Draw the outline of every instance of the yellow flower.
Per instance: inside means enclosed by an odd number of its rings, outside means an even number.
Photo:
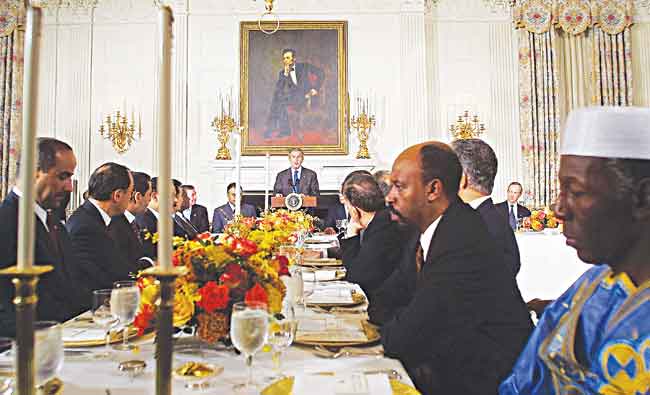
[[[176,292],[174,297],[173,320],[173,324],[175,327],[179,327],[187,323],[193,316],[195,312],[194,302],[193,302],[191,297],[183,292]]]
[[[282,308],[283,294],[283,288],[278,287],[276,284],[268,283],[263,285],[268,297],[268,307],[271,313],[276,313],[280,312]],[[282,283],[278,283],[282,286],[283,287]]]
[[[152,305],[156,303],[160,295],[160,290],[158,282],[151,282],[142,289],[141,294],[141,304],[147,304]]]

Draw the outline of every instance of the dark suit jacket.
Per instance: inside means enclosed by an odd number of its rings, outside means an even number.
[[[132,267],[128,259],[126,251],[121,250],[118,243],[112,238],[98,210],[88,199],[71,215],[66,224],[72,243],[73,249],[77,258],[77,270],[84,283],[91,289],[112,289],[114,281],[128,280]]]
[[[496,394],[499,383],[510,371],[526,342],[532,326],[527,309],[517,290],[515,280],[510,270],[504,265],[480,215],[468,205],[459,201],[453,203],[445,212],[435,232],[421,272],[417,273],[415,267],[415,253],[420,235],[413,237],[399,267],[371,298],[370,320],[383,325],[381,329],[381,340],[387,356],[399,358],[413,376],[419,389],[425,394]],[[431,373],[425,376],[418,374],[423,370]]]
[[[338,230],[336,227],[336,221],[339,220],[348,218],[343,205],[337,202],[335,205],[329,207],[327,214],[327,217],[324,223],[324,228],[330,227]]]
[[[215,209],[213,213],[212,229],[212,233],[221,233],[226,225],[234,216],[234,212],[231,207],[229,203],[227,203]],[[257,217],[255,207],[249,204],[241,203],[241,212],[242,216],[247,217]]]
[[[136,216],[136,220],[141,230],[144,255],[152,259],[157,259],[157,245],[153,244],[150,237],[147,236],[147,234],[152,235],[157,232],[157,218],[148,207],[143,214]]]
[[[347,270],[346,279],[351,282],[359,284],[366,294],[373,292],[388,278],[399,264],[402,252],[408,233],[403,231],[398,224],[391,220],[389,210],[383,210],[376,213],[374,218],[363,232],[363,236],[358,236],[340,239],[342,261]]]
[[[180,212],[176,212],[173,217],[173,230],[174,236],[184,238],[190,240],[194,239],[198,235],[198,231],[194,227]]]
[[[209,231],[209,220],[208,215],[207,208],[201,205],[196,204],[191,207],[190,223],[195,227],[195,229],[200,233]]]
[[[502,216],[508,221],[509,215],[509,204],[507,200],[496,204],[495,203],[495,207]],[[530,217],[531,211],[527,208],[521,204],[517,203],[517,218],[521,218]]]
[[[68,235],[63,225],[51,230],[57,232],[60,250],[62,254],[62,260],[57,257],[53,250],[48,230],[36,216],[35,221],[35,233],[34,264],[53,265],[54,270],[40,277],[37,288],[38,294],[37,319],[63,322],[90,308],[91,299],[89,290],[83,287],[83,283],[78,282],[73,271],[74,263],[74,256]],[[18,206],[19,198],[15,193],[10,192],[0,206],[0,268],[6,268],[15,265],[17,260],[17,240]],[[13,337],[15,333],[15,311],[13,301],[15,287],[8,278],[0,278],[0,336],[8,336]]]
[[[150,267],[150,263],[140,259],[145,256],[144,247],[138,236],[133,230],[125,215],[121,215],[113,217],[108,229],[111,236],[118,246],[122,253],[126,255],[128,260],[127,263],[131,272],[137,272],[146,268]]]
[[[507,221],[503,216],[495,207],[490,197],[477,208],[477,210],[485,222],[489,231],[500,251],[503,251],[503,261],[512,271],[515,277],[520,270],[520,255],[517,242],[513,232]]]
[[[319,196],[320,193],[318,181],[316,173],[312,170],[303,167],[300,176],[298,193],[310,196]],[[293,192],[293,171],[291,167],[282,171],[277,174],[274,186],[274,194],[281,194],[285,197]]]

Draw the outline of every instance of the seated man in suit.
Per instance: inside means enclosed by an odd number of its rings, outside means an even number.
[[[136,221],[141,231],[142,238],[145,255],[146,256],[152,259],[157,259],[157,246],[152,243],[152,238],[151,236],[157,232],[158,220],[160,209],[160,205],[158,189],[158,178],[154,176],[151,180],[152,193],[151,194],[151,199],[145,212],[136,216]],[[178,203],[177,202],[177,194],[173,184],[170,189],[171,196],[170,197],[171,201],[170,202],[173,212]]]
[[[190,222],[199,233],[201,233],[209,231],[209,221],[207,209],[206,207],[196,203],[197,201],[197,193],[195,187],[191,185],[182,185],[182,187],[185,191],[189,199],[189,208],[184,209],[182,213],[185,218]]]
[[[115,281],[127,280],[132,269],[126,251],[121,250],[118,243],[110,236],[109,227],[113,217],[123,215],[129,204],[133,191],[133,178],[128,168],[113,162],[108,162],[97,168],[90,177],[88,190],[89,194],[88,198],[71,216],[66,224],[72,243],[73,249],[77,257],[77,270],[82,281],[92,290],[112,288]]]
[[[189,198],[185,189],[181,188],[182,183],[174,178],[173,182],[176,194],[176,203],[174,207],[173,220],[173,224],[174,236],[184,238],[190,240],[195,238],[199,233],[195,227],[183,216],[182,212],[190,207]]]
[[[228,202],[225,204],[215,209],[213,214],[212,229],[212,233],[221,233],[229,221],[233,219],[235,213],[236,203],[236,183],[230,183],[227,187],[227,196]],[[241,215],[244,217],[257,217],[256,211],[254,206],[241,202]],[[243,194],[243,192],[240,188],[240,193]]]
[[[145,256],[142,238],[141,230],[136,220],[136,216],[144,213],[151,200],[152,189],[151,182],[151,178],[147,174],[140,172],[132,172],[134,183],[134,192],[123,215],[113,217],[109,226],[109,232],[122,252],[126,253],[131,272],[135,272],[144,269],[153,265],[153,261]]]
[[[292,148],[288,156],[290,164],[290,168],[282,171],[277,174],[274,186],[274,193],[278,196],[286,196],[292,193],[302,194],[309,196],[319,196],[320,194],[318,181],[316,173],[312,170],[302,167],[304,159],[304,152],[299,148]]]
[[[345,234],[340,237],[341,254],[343,263],[347,270],[346,279],[351,282],[359,284],[366,294],[373,292],[389,277],[397,266],[401,256],[403,246],[407,238],[408,233],[403,231],[396,222],[392,221],[390,212],[386,207],[383,193],[373,177],[365,174],[358,174],[349,178],[344,185],[343,193],[350,218]]]
[[[518,246],[513,231],[504,218],[495,207],[490,196],[492,191],[497,171],[498,163],[497,158],[492,148],[481,139],[463,139],[452,142],[451,146],[459,158],[463,171],[459,192],[460,198],[479,212],[485,223],[499,250],[503,252],[503,261],[512,271],[515,277],[519,271],[520,265],[520,256]]]
[[[498,204],[494,205],[504,218],[506,218],[510,226],[514,230],[516,230],[517,224],[517,220],[526,217],[530,217],[531,213],[529,209],[517,202],[523,192],[523,186],[518,182],[513,182],[508,186],[507,195],[507,200]]]
[[[90,307],[91,301],[88,291],[84,289],[83,284],[76,282],[71,269],[75,259],[67,232],[54,212],[62,203],[72,190],[72,179],[76,166],[76,159],[71,147],[62,141],[50,138],[39,138],[37,142],[38,156],[34,182],[35,195],[35,227],[34,264],[39,265],[51,265],[55,268],[41,277],[37,287],[38,292],[37,319],[42,320],[66,321]],[[15,186],[0,206],[0,269],[16,265],[17,261],[18,209],[23,194]],[[14,287],[8,278],[4,277],[0,279],[0,336],[15,336],[15,327]]]
[[[439,142],[427,142],[409,148],[400,154],[393,166],[391,177],[393,186],[387,197],[394,218],[414,225],[419,232],[405,246],[405,253],[399,266],[370,300],[370,319],[381,326],[381,340],[386,355],[400,359],[423,394],[458,394],[479,395],[495,393],[500,382],[509,372],[532,330],[532,325],[527,309],[518,292],[512,272],[502,261],[502,252],[497,250],[484,222],[478,213],[459,199],[458,192],[462,171],[458,158],[448,146]]]
[[[361,174],[370,175],[372,174],[366,170],[356,170],[349,173],[342,182],[339,197],[339,203],[329,207],[327,217],[324,223],[325,228],[324,231],[329,234],[336,234],[338,230],[335,231],[337,220],[344,220],[349,221],[350,217],[347,207],[345,205],[345,198],[343,194],[343,190],[346,183],[353,176]]]

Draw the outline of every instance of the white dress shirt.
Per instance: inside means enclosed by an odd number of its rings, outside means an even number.
[[[472,200],[469,204],[472,208],[476,210],[480,205],[488,199],[491,197],[489,196],[485,196]]]
[[[431,223],[424,233],[421,234],[420,239],[420,243],[422,247],[423,251],[423,256],[425,263],[429,255],[428,254],[430,245],[436,229],[439,223],[443,216],[442,215]]]
[[[129,224],[133,223],[136,217],[130,212],[131,211],[125,210],[124,214]]]
[[[48,232],[49,232],[49,228],[47,224],[47,211],[40,206],[37,202],[35,202],[34,209],[37,217],[42,223]],[[13,186],[12,191],[20,198],[22,198],[22,192],[17,186]]]
[[[518,206],[517,203],[514,203],[514,205],[508,201],[508,210],[509,212],[513,210],[514,210],[514,216],[517,220],[518,216],[517,215],[518,213],[518,209],[517,211]]]
[[[111,216],[103,210],[100,206],[98,201],[92,198],[87,199],[97,208],[107,228],[110,225],[111,221]]]
[[[295,64],[294,64],[289,74],[291,78],[292,82],[293,80],[294,85],[297,85],[297,78],[295,68]]]
[[[151,208],[148,208],[152,213],[155,217],[157,221],[159,218],[159,213],[155,210]]]

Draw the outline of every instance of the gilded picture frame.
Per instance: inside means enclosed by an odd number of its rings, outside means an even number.
[[[242,155],[286,154],[291,147],[300,147],[306,154],[335,155],[348,155],[348,144],[347,21],[280,21],[278,30],[273,34],[267,34],[261,30],[272,31],[277,27],[276,22],[245,21],[240,23],[240,117],[242,128]]]

